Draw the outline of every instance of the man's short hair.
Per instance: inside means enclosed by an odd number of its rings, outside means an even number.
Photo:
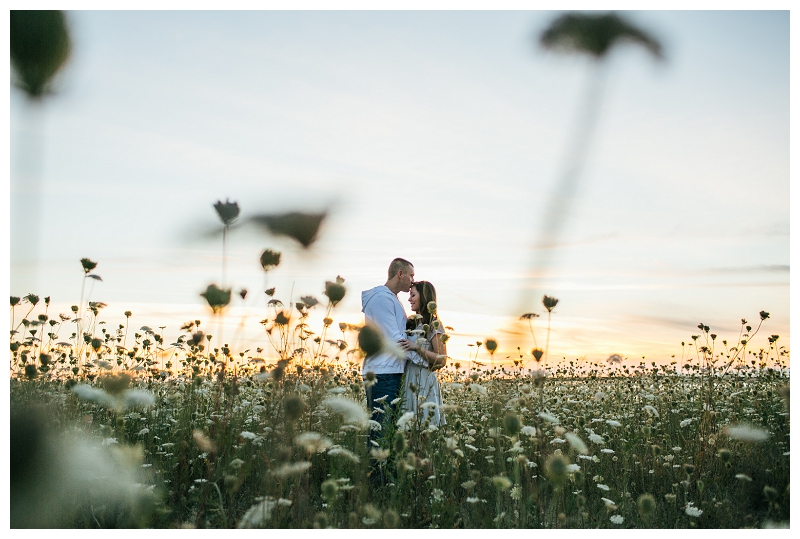
[[[400,270],[407,271],[414,266],[412,263],[402,258],[395,258],[390,264],[388,271],[388,278],[391,280]]]

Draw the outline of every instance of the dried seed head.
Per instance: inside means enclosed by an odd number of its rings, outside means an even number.
[[[358,343],[361,350],[369,357],[379,352],[383,346],[383,339],[381,331],[369,324],[363,327],[359,332],[358,339]]]
[[[562,455],[554,454],[546,461],[545,470],[547,476],[555,485],[560,485],[566,481],[568,477],[568,470],[569,462],[567,458]]]
[[[305,408],[305,405],[302,399],[297,395],[289,395],[284,401],[284,409],[287,420],[293,422],[300,418]]]
[[[647,518],[652,515],[656,508],[656,503],[654,498],[652,495],[645,493],[638,498],[637,503],[638,509],[643,518]]]

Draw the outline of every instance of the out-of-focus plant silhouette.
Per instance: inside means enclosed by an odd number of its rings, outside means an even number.
[[[249,218],[249,222],[260,226],[274,235],[287,236],[297,241],[305,249],[309,248],[317,239],[318,233],[323,222],[327,216],[327,211],[319,212],[300,212],[294,211],[280,214],[258,214]]]
[[[569,145],[562,169],[551,197],[544,210],[541,228],[533,246],[532,261],[528,274],[528,279],[543,279],[553,264],[553,250],[558,245],[563,228],[569,217],[572,203],[579,186],[581,176],[596,126],[602,98],[608,56],[613,49],[627,42],[644,48],[656,59],[664,59],[662,45],[655,37],[632,24],[616,13],[578,13],[570,12],[558,16],[537,38],[537,45],[547,50],[577,54],[584,54],[590,56],[593,73],[589,77],[575,131]],[[525,313],[536,292],[534,285],[523,288],[520,296],[521,304],[519,310]]]
[[[28,106],[27,130],[29,139],[14,145],[14,158],[19,161],[12,176],[11,255],[12,263],[26,263],[32,266],[24,269],[24,275],[35,285],[39,243],[39,233],[42,113],[41,106],[44,97],[54,93],[52,84],[55,76],[65,65],[71,53],[71,41],[66,18],[63,12],[50,10],[11,10],[9,18],[10,56],[13,84],[27,95]],[[12,278],[12,285],[22,286]]]
[[[227,198],[225,203],[218,200],[214,205],[218,215],[223,224],[223,242],[222,265],[222,285],[224,288],[226,284],[227,262],[227,237],[229,228],[238,218],[240,213],[240,209],[237,202],[230,202]]]
[[[218,201],[216,207],[223,222],[223,230],[216,228],[210,231],[203,232],[199,235],[206,238],[215,237],[222,232],[224,239],[232,229],[247,227],[251,227],[274,236],[287,237],[295,241],[304,249],[309,249],[317,240],[324,221],[328,218],[329,210],[317,211],[292,211],[280,213],[259,213],[237,220],[238,214],[238,203],[222,203]],[[225,218],[233,215],[232,205],[236,205],[236,217],[231,218],[226,224]]]
[[[46,10],[11,10],[10,15],[10,55],[15,77],[14,84],[25,92],[30,99],[40,99],[49,93],[52,79],[68,60],[71,50],[71,42],[64,14],[60,11]]]

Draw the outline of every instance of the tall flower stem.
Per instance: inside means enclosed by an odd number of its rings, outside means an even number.
[[[547,337],[546,341],[545,358],[545,363],[549,358],[549,346],[550,334],[551,316],[551,312],[552,311],[548,310],[548,320]]]

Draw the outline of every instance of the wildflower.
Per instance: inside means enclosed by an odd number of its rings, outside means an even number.
[[[97,264],[98,263],[94,262],[87,258],[81,258],[80,261],[84,270],[85,274],[89,274],[93,270],[96,268]],[[38,303],[38,297],[37,300]]]
[[[743,473],[739,473],[735,475],[736,479],[748,482],[752,482],[752,478],[749,476]]]
[[[610,487],[604,484],[597,484],[596,486],[600,489],[605,491],[609,491],[610,489]]]
[[[200,294],[200,296],[204,297],[211,308],[213,313],[218,313],[231,302],[231,289],[222,289],[213,284],[212,284],[207,287],[206,291]]]
[[[608,454],[613,454],[615,453],[614,450],[608,448],[605,448],[601,449],[601,452]]]
[[[429,301],[427,305],[427,309],[429,313],[434,314],[435,314],[437,309],[437,303],[433,301]]]
[[[340,415],[346,424],[350,424],[362,428],[366,428],[369,424],[369,416],[366,410],[360,404],[345,397],[328,397],[321,402],[327,409]]]
[[[493,476],[492,481],[493,485],[500,491],[504,491],[509,489],[512,485],[511,480],[504,476]]]
[[[473,480],[468,480],[468,481],[461,483],[461,487],[467,490],[470,490],[476,486],[476,482]]]
[[[79,384],[72,387],[72,390],[79,399],[103,405],[112,405],[114,401],[112,397],[102,389],[96,388],[86,384]]]
[[[537,416],[551,423],[558,423],[558,419],[554,416],[548,413],[544,412],[540,412]]]
[[[521,433],[526,435],[527,436],[532,437],[536,436],[536,431],[535,427],[525,425],[527,426],[523,426],[520,430]]]
[[[559,301],[558,299],[550,296],[544,295],[542,301],[543,304],[549,313],[555,308]]]
[[[335,456],[339,455],[344,457],[354,463],[360,463],[360,458],[356,455],[350,451],[340,446],[334,446],[328,451],[328,455]]]
[[[280,264],[281,258],[281,253],[268,249],[267,249],[262,252],[260,259],[260,262],[264,271],[266,272],[276,267]],[[274,294],[274,288],[273,291]]]
[[[498,344],[496,340],[494,339],[487,339],[485,343],[486,349],[493,355],[497,349],[498,348]]]
[[[366,324],[359,332],[358,337],[358,345],[367,357],[371,356],[379,352],[383,347],[383,338],[380,330],[370,324]]]
[[[610,521],[614,524],[621,525],[624,521],[624,517],[620,515],[614,515],[610,517]]]
[[[588,448],[581,438],[577,435],[573,433],[566,433],[565,436],[566,439],[570,444],[574,450],[580,454],[588,454]]]
[[[657,410],[651,405],[645,405],[643,409],[652,415],[652,416],[659,417],[659,414]]]
[[[210,453],[216,453],[216,444],[210,439],[199,429],[195,429],[192,434],[192,436],[199,449],[203,452]]]
[[[763,442],[769,438],[769,433],[764,429],[747,424],[736,424],[727,426],[723,429],[723,433],[735,440],[746,442]]]
[[[693,502],[688,502],[685,508],[685,513],[689,516],[694,517],[698,517],[702,515],[703,512],[704,511],[696,507],[694,507]]]
[[[519,419],[516,415],[512,414],[507,414],[504,419],[504,429],[506,433],[510,436],[516,436],[520,432],[521,428],[521,423]]]
[[[403,413],[403,415],[398,419],[397,424],[398,428],[402,429],[406,428],[407,424],[415,417],[415,413],[410,411]]]
[[[243,431],[240,433],[240,437],[241,437],[248,440],[255,440],[257,437],[257,435],[251,432],[247,431]]]
[[[233,223],[238,217],[240,213],[240,209],[237,202],[230,202],[227,198],[225,203],[218,200],[214,205],[214,207],[223,223],[227,226]]]
[[[370,456],[374,459],[379,462],[384,462],[389,456],[391,452],[387,449],[380,449],[374,448],[370,450]]]
[[[342,284],[345,280],[338,275],[335,282],[330,281],[326,281],[324,294],[329,298],[331,305],[336,306],[343,298],[345,296],[346,290]]]
[[[686,419],[682,420],[679,425],[683,428],[684,427],[688,426],[692,421],[691,417]]]
[[[562,455],[554,454],[546,461],[545,468],[545,472],[550,480],[557,485],[563,483],[567,478],[569,461]]]
[[[242,529],[259,528],[263,528],[270,519],[272,515],[272,510],[276,507],[276,503],[272,498],[268,498],[252,506],[247,510],[238,524],[237,528]]]
[[[284,409],[287,421],[293,422],[300,418],[305,407],[303,400],[297,395],[288,395],[284,400]]]
[[[612,510],[617,508],[617,507],[616,503],[612,500],[604,497],[601,497],[601,499],[604,503],[607,508]]]
[[[332,443],[330,439],[316,432],[305,432],[295,437],[295,443],[304,448],[307,453],[311,454],[323,451],[332,445]]]
[[[726,463],[730,461],[732,455],[730,451],[731,450],[729,450],[725,448],[720,448],[717,453],[718,457],[722,460],[723,463]]]
[[[389,509],[384,512],[383,516],[383,520],[385,527],[390,529],[397,528],[399,521],[399,516],[393,509]]]
[[[621,423],[615,420],[606,420],[606,423],[610,426],[617,428],[622,426]]]
[[[655,511],[656,505],[655,498],[651,495],[646,493],[638,497],[637,504],[639,511],[643,518],[647,519]]]
[[[480,498],[476,497],[467,497],[465,501],[468,503],[472,503],[472,504],[476,503],[480,501]]]
[[[306,461],[300,461],[302,462],[290,463],[286,463],[282,465],[277,469],[272,472],[275,476],[282,477],[287,477],[301,474],[306,471],[311,467],[311,463]]]
[[[338,483],[333,479],[328,479],[321,483],[320,487],[321,493],[323,497],[328,503],[332,503],[336,496],[338,492],[339,488]]]
[[[123,393],[121,397],[121,401],[117,404],[124,409],[141,408],[148,408],[156,403],[156,397],[149,392],[144,390],[137,390],[128,390]]]
[[[469,389],[475,391],[481,395],[485,397],[488,393],[488,392],[485,387],[475,383],[471,384],[470,383]]]
[[[589,434],[589,440],[594,443],[600,445],[604,445],[605,441],[601,436],[594,433]]]

